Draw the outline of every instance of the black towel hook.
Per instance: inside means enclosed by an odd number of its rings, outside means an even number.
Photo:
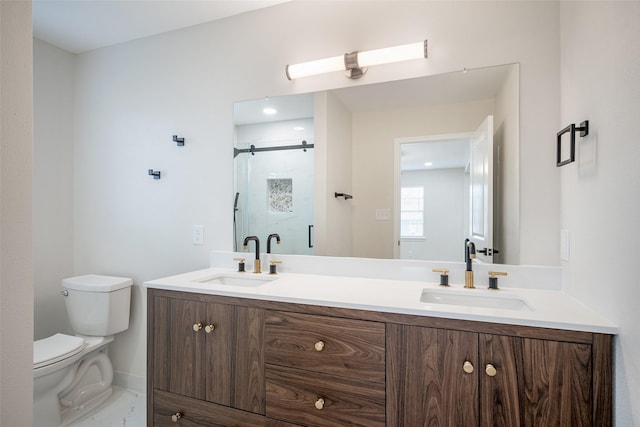
[[[177,135],[173,135],[173,141],[177,143],[177,146],[184,146],[184,141],[185,141],[184,137],[180,137],[180,139]]]

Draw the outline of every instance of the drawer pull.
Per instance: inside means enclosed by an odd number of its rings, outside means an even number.
[[[474,369],[474,367],[472,363],[468,361],[465,361],[463,365],[463,369],[465,373],[469,374],[473,373]]]
[[[491,377],[494,377],[497,373],[497,371],[495,367],[491,364],[487,364],[486,367],[486,374]]]
[[[324,349],[325,343],[323,341],[319,341],[315,343],[314,347],[316,351],[320,352]]]
[[[215,330],[215,326],[214,324],[210,324],[205,327],[205,332],[208,334],[214,331]]]
[[[323,409],[325,402],[323,398],[318,398],[318,399],[315,403],[315,408],[319,410]]]
[[[171,416],[172,421],[174,422],[178,422],[178,420],[182,418],[183,414],[181,412],[177,412]]]
[[[193,325],[193,329],[196,333],[197,332],[201,330],[203,326],[202,322],[200,322]]]

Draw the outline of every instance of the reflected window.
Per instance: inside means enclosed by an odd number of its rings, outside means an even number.
[[[411,187],[401,187],[401,210],[400,214],[401,230],[401,238],[420,238],[424,237],[424,187],[420,186],[415,186]]]

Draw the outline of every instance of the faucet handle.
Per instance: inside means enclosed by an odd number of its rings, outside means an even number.
[[[238,261],[238,272],[245,272],[245,258],[235,258],[232,260],[237,261]]]
[[[432,269],[432,272],[437,272],[441,273],[440,278],[440,286],[444,286],[447,287],[449,286],[448,278],[448,274],[449,270],[447,269]]]
[[[498,290],[498,278],[495,276],[507,276],[507,272],[500,272],[490,271],[488,272],[489,276],[489,289]]]
[[[277,274],[277,269],[276,271],[277,265],[282,263],[282,261],[276,260],[270,260],[269,273],[270,274],[275,275],[273,274]]]

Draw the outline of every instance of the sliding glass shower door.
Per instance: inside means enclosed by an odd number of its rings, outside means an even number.
[[[312,241],[314,186],[314,164],[312,143],[305,140],[303,144],[299,141],[274,141],[259,145],[237,146],[235,161],[235,182],[236,194],[234,200],[234,250],[241,251],[244,237],[254,235],[264,242],[261,249],[266,252],[266,240],[268,235],[276,233],[281,237],[281,245],[272,244],[272,253],[301,254],[313,254]]]

